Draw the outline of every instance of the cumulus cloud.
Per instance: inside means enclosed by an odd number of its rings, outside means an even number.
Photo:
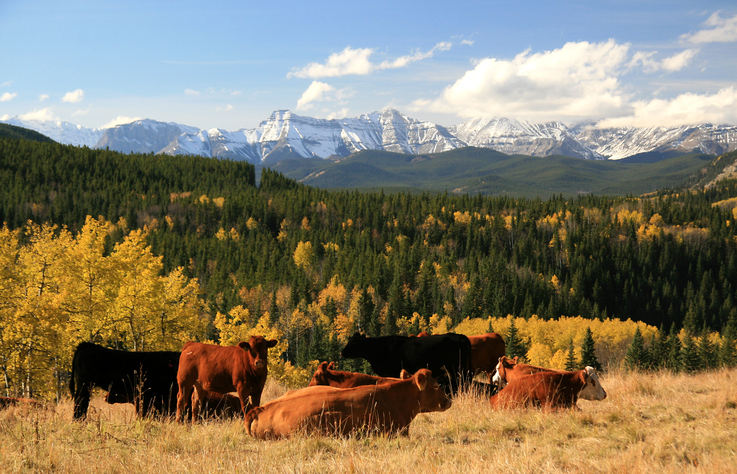
[[[47,94],[42,94],[38,96],[38,98],[39,102],[43,102],[49,99],[51,97]]]
[[[104,124],[102,128],[112,128],[116,126],[134,122],[142,119],[139,117],[135,117],[133,118],[125,116],[119,116],[114,119],[105,124]]]
[[[680,37],[682,41],[694,44],[701,44],[721,42],[737,42],[737,15],[730,18],[722,18],[719,11],[709,17],[704,24],[707,28],[691,33],[685,34]]]
[[[448,42],[442,42],[437,44],[430,50],[426,52],[417,51],[412,54],[399,57],[393,60],[387,60],[380,63],[374,63],[370,61],[370,56],[376,51],[371,48],[364,48],[354,49],[348,46],[342,52],[331,54],[324,63],[311,63],[302,68],[296,68],[286,75],[287,77],[308,78],[314,79],[328,77],[338,77],[348,75],[366,75],[378,70],[395,69],[405,67],[411,63],[432,57],[438,51],[448,51],[453,45]]]
[[[216,111],[228,111],[233,110],[234,106],[229,104],[224,105],[226,106],[222,106],[216,107]]]
[[[631,60],[628,65],[629,68],[634,68],[640,66],[644,72],[651,73],[663,70],[670,72],[679,71],[688,65],[693,57],[698,53],[698,49],[688,49],[660,61],[653,59],[657,52],[638,52],[634,53]]]
[[[6,92],[1,95],[0,96],[0,102],[7,102],[13,100],[16,96],[17,98],[17,93],[12,93]]]
[[[632,113],[624,117],[606,119],[599,122],[596,126],[602,128],[633,126],[631,127],[672,126],[695,123],[737,123],[737,90],[734,86],[719,90],[716,94],[700,94],[688,93],[682,94],[672,99],[655,99],[648,101],[637,101],[632,104]]]
[[[75,103],[80,102],[84,100],[84,90],[78,89],[67,93],[61,98],[62,102]]]
[[[315,102],[339,102],[351,97],[352,93],[346,89],[341,89],[339,90],[328,84],[318,81],[313,81],[307,89],[302,95],[298,101],[296,109],[302,111],[311,109]]]
[[[43,108],[45,109],[38,110],[34,109],[34,111],[25,114],[19,115],[19,119],[26,121],[55,121],[59,120],[53,113],[50,108]]]
[[[624,68],[628,53],[629,45],[619,45],[613,40],[600,43],[568,43],[559,49],[532,54],[528,49],[510,60],[487,58],[479,61],[457,81],[445,89],[437,99],[416,101],[413,106],[443,113],[453,113],[461,117],[494,116],[509,116],[533,121],[562,120],[574,121],[586,118],[619,115],[623,113],[626,100],[618,79]]]
[[[350,109],[346,108],[342,108],[342,109],[336,112],[331,112],[333,113],[328,114],[327,119],[329,120],[338,119],[342,119],[346,117]]]
[[[195,96],[200,95],[200,92],[195,90],[189,89],[185,89],[184,93],[187,95]]]

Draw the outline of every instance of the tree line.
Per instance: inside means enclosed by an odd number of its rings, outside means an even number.
[[[359,329],[373,336],[410,332],[439,320],[452,329],[467,321],[513,316],[528,319],[534,315],[544,321],[579,316],[589,321],[636,320],[666,333],[686,331],[695,338],[704,333],[722,333],[737,313],[734,285],[737,281],[736,180],[725,180],[707,189],[662,191],[648,196],[582,196],[571,200],[558,196],[547,200],[430,193],[421,194],[322,190],[305,186],[265,168],[256,187],[254,167],[246,163],[189,156],[142,155],[2,138],[0,142],[0,217],[10,232],[18,231],[19,246],[28,243],[28,226],[46,225],[78,234],[91,216],[113,224],[102,240],[102,255],[109,256],[136,230],[160,264],[159,278],[178,270],[184,278],[196,281],[205,304],[202,339],[219,340],[218,318],[227,324],[234,312],[258,321],[267,316],[269,328],[280,331],[287,342],[283,358],[295,367],[304,367],[317,355],[334,355],[344,334]],[[734,153],[721,156],[721,162],[735,158]]]

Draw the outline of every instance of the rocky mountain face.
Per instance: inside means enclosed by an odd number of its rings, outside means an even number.
[[[285,158],[342,157],[361,150],[381,150],[400,153],[417,154],[437,153],[467,146],[491,148],[504,153],[538,156],[562,155],[588,159],[619,159],[646,152],[698,152],[720,154],[737,149],[737,126],[708,124],[676,127],[628,128],[599,129],[590,124],[581,124],[570,128],[560,122],[537,124],[505,118],[477,118],[446,128],[436,124],[411,118],[394,109],[385,110],[350,118],[328,120],[297,115],[285,110],[275,111],[255,128],[230,131],[219,129],[202,130],[181,124],[142,120],[106,129],[89,129],[66,122],[30,122],[12,118],[7,123],[35,130],[61,143],[115,150],[126,153],[142,153],[191,154],[247,161],[256,164],[272,164]]]

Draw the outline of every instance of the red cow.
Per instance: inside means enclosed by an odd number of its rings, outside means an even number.
[[[496,366],[496,372],[493,378],[493,382],[496,383],[500,390],[508,383],[519,378],[532,374],[542,372],[569,373],[566,371],[558,370],[517,363],[518,357],[510,359],[503,355]],[[589,375],[586,384],[578,394],[579,398],[592,401],[600,401],[606,398],[606,393],[601,384],[598,376],[592,367],[585,367]]]
[[[324,385],[341,388],[347,388],[365,385],[373,385],[400,380],[400,378],[384,377],[374,376],[366,374],[335,370],[335,362],[322,362],[314,374],[308,386],[320,386]]]
[[[506,345],[502,336],[493,332],[481,335],[468,336],[471,343],[471,368],[474,373],[481,371],[485,372],[490,375],[494,373],[497,362],[506,352]]]
[[[490,398],[490,405],[495,408],[511,408],[533,406],[541,407],[546,409],[567,408],[577,408],[576,404],[580,392],[586,385],[592,374],[587,368],[578,371],[568,372],[539,372],[513,380],[502,390]]]
[[[39,401],[28,398],[20,398],[0,396],[0,409],[6,408],[12,406],[25,406],[37,408],[41,408],[45,405]]]
[[[224,394],[208,391],[204,394],[205,398],[200,400],[200,394],[197,390],[193,390],[192,397],[192,405],[198,405],[200,408],[200,416],[204,418],[214,418],[227,419],[242,416],[242,408],[240,398],[236,395],[228,393]]]
[[[315,386],[295,391],[262,406],[251,409],[246,416],[245,423],[246,430],[250,435],[260,439],[285,438],[299,432],[346,436],[353,433],[376,433],[408,436],[410,422],[421,412],[444,411],[451,407],[451,402],[427,369],[421,369],[410,378],[377,385],[367,385],[350,388],[339,388]]]
[[[188,404],[192,399],[192,388],[198,391],[200,400],[205,399],[205,391],[221,393],[237,392],[244,415],[250,407],[260,405],[261,396],[268,372],[267,363],[268,349],[277,345],[278,340],[267,340],[262,336],[252,336],[248,342],[241,342],[236,346],[225,347],[216,345],[193,342],[186,343],[182,349],[177,376],[178,390],[176,420],[181,421]],[[199,404],[192,404],[192,420],[199,419]]]

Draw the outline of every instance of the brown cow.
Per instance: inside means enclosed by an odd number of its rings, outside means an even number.
[[[496,366],[496,372],[493,378],[493,382],[496,383],[500,390],[508,383],[519,378],[532,374],[541,372],[570,373],[567,371],[545,368],[526,364],[517,363],[518,357],[510,359],[503,355]],[[592,367],[586,367],[589,377],[586,384],[578,394],[579,398],[592,401],[600,401],[606,398],[606,393],[601,384],[598,376]]]
[[[176,420],[181,421],[188,404],[192,399],[192,389],[200,391],[199,400],[205,399],[204,391],[222,393],[237,392],[244,415],[250,407],[259,405],[268,370],[267,365],[268,349],[277,345],[277,340],[267,340],[262,336],[252,336],[248,342],[241,342],[236,346],[222,346],[193,342],[186,343],[182,349],[177,376],[178,387]],[[192,419],[197,420],[199,416],[199,404],[192,404]]]
[[[319,386],[324,385],[341,388],[349,388],[364,385],[374,385],[399,380],[402,378],[382,377],[359,373],[335,370],[335,362],[322,362],[314,374],[308,386]]]
[[[495,408],[510,408],[536,406],[547,409],[566,408],[578,408],[576,404],[580,392],[586,385],[592,374],[587,368],[578,371],[568,372],[540,372],[524,376],[511,381],[505,388],[490,398],[490,405]]]
[[[193,390],[192,397],[192,405],[198,405],[200,409],[199,415],[204,418],[213,418],[228,419],[242,416],[242,408],[240,398],[236,395],[229,393],[223,394],[215,392],[205,391],[205,400],[199,400],[200,392]]]
[[[444,411],[451,407],[451,402],[427,369],[421,369],[410,378],[377,385],[367,385],[350,388],[339,388],[315,386],[296,391],[259,407],[251,409],[246,416],[245,424],[247,432],[256,438],[263,439],[285,438],[299,432],[346,436],[351,434],[372,433],[408,436],[410,422],[421,412]]]
[[[20,398],[0,396],[0,409],[7,408],[11,406],[24,406],[36,408],[40,408],[44,407],[44,404],[36,400],[28,398]]]

